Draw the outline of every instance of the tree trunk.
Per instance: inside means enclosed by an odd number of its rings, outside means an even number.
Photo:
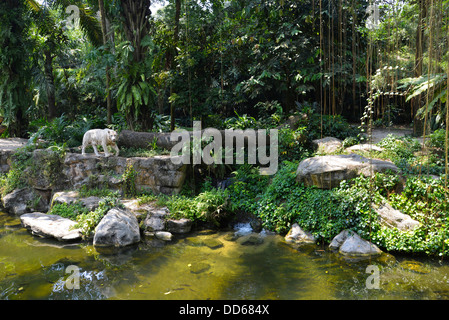
[[[419,78],[422,74],[423,70],[423,57],[425,29],[424,30],[425,23],[424,23],[427,16],[427,0],[418,0],[419,9],[419,13],[418,24],[416,34],[416,42],[415,63],[414,76]],[[415,135],[421,135],[423,130],[423,125],[422,120],[416,117],[416,113],[420,106],[420,102],[421,98],[419,96],[412,99],[411,106],[411,118],[414,124],[413,129]]]
[[[352,19],[353,17],[352,26],[352,52],[353,64],[352,69],[353,67],[352,84],[352,102],[353,114],[354,120],[358,114],[358,107],[357,109],[358,104],[356,104],[356,70],[357,66],[356,55],[356,41],[357,37],[356,30],[356,26],[357,18],[355,6],[355,0],[353,0],[352,5]]]
[[[56,105],[55,92],[55,86],[54,81],[53,68],[52,64],[54,58],[49,50],[44,50],[45,60],[45,64],[44,68],[45,76],[47,83],[47,91],[46,89],[48,104],[48,120],[54,119],[57,115]]]
[[[141,42],[144,37],[149,34],[149,18],[151,14],[150,6],[151,4],[151,0],[121,0],[122,16],[125,20],[124,29],[127,40],[131,42],[134,48],[133,57],[135,62],[140,62],[143,60],[145,53],[145,49],[142,47]]]
[[[173,66],[173,62],[177,54],[177,52],[176,48],[178,43],[179,35],[179,25],[181,6],[181,0],[176,0],[175,3],[175,19],[174,40],[174,44],[173,53],[169,56],[171,56],[172,61],[170,61],[170,66],[172,67]],[[171,102],[170,105],[170,111],[171,123],[170,125],[171,131],[175,131],[175,110],[173,102]],[[171,96],[173,89],[171,85],[170,92]]]
[[[107,110],[107,124],[111,124],[112,122],[112,101],[110,93],[110,73],[109,68],[107,65],[105,72],[106,70],[106,88]],[[108,40],[107,39],[108,34],[106,24],[106,15],[104,5],[104,1],[102,0],[98,0],[101,18],[101,22],[103,39],[103,44],[107,47]]]

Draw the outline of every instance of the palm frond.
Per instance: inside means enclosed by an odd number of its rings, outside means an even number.
[[[71,5],[76,5],[79,10],[79,17],[80,27],[86,35],[91,43],[96,46],[101,46],[103,43],[101,26],[97,18],[95,13],[80,0],[54,0],[50,2],[50,6],[64,10]],[[31,12],[35,14],[40,14],[42,11],[42,5],[35,0],[26,0],[26,4],[27,4]]]

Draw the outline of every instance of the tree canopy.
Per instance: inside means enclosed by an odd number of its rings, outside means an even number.
[[[159,1],[160,11],[152,10],[152,0],[79,0],[75,1],[57,0],[4,0],[0,5],[0,113],[8,129],[3,136],[27,136],[35,125],[63,116],[72,120],[84,118],[92,124],[139,131],[168,131],[181,126],[191,126],[193,120],[202,120],[205,125],[223,127],[227,119],[238,116],[270,118],[275,113],[283,117],[298,112],[313,112],[323,115],[342,116],[357,124],[368,112],[374,124],[414,123],[416,130],[446,128],[447,105],[449,0],[358,1],[352,0],[235,0],[179,0]]]

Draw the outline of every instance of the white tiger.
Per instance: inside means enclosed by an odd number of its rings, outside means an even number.
[[[103,148],[106,157],[109,157],[111,155],[108,151],[107,146],[109,145],[113,147],[116,152],[116,156],[120,155],[119,154],[119,149],[116,143],[118,136],[117,132],[113,130],[109,129],[93,129],[86,132],[83,137],[82,148],[82,154],[85,155],[85,149],[88,145],[92,145],[96,156],[100,156],[97,149],[97,145],[101,145]]]

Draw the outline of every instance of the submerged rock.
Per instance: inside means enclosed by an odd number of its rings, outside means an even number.
[[[294,223],[291,229],[285,237],[285,241],[292,243],[314,243],[316,242],[316,238],[309,232],[305,231],[296,223]]]
[[[24,214],[20,217],[22,225],[29,230],[30,230],[33,235],[49,238],[54,238],[60,241],[74,241],[81,240],[82,235],[80,229],[75,229],[76,222],[72,221],[72,220],[55,215],[49,215],[42,213],[27,213],[29,214]]]
[[[201,246],[205,246],[213,250],[223,247],[223,243],[217,239],[211,238],[204,238],[200,236],[193,236],[195,237],[190,237],[186,239],[186,241],[189,245],[201,247]]]
[[[107,246],[122,247],[136,243],[140,241],[140,231],[137,219],[131,212],[121,209],[115,208],[108,211],[108,212],[102,219],[96,228],[93,242],[94,246]]]
[[[261,236],[257,235],[250,235],[241,242],[241,245],[248,246],[257,246],[263,244],[264,240]]]
[[[192,227],[192,221],[189,219],[183,219],[175,220],[171,219],[173,220],[168,220],[166,226],[168,231],[174,233],[180,234],[184,234],[190,232]]]
[[[204,262],[196,262],[188,265],[191,273],[197,274],[202,273],[210,269],[211,267],[210,265]]]
[[[400,262],[399,265],[404,270],[419,274],[426,274],[430,273],[431,270],[430,267],[420,262],[416,261],[410,261],[407,260]]]

